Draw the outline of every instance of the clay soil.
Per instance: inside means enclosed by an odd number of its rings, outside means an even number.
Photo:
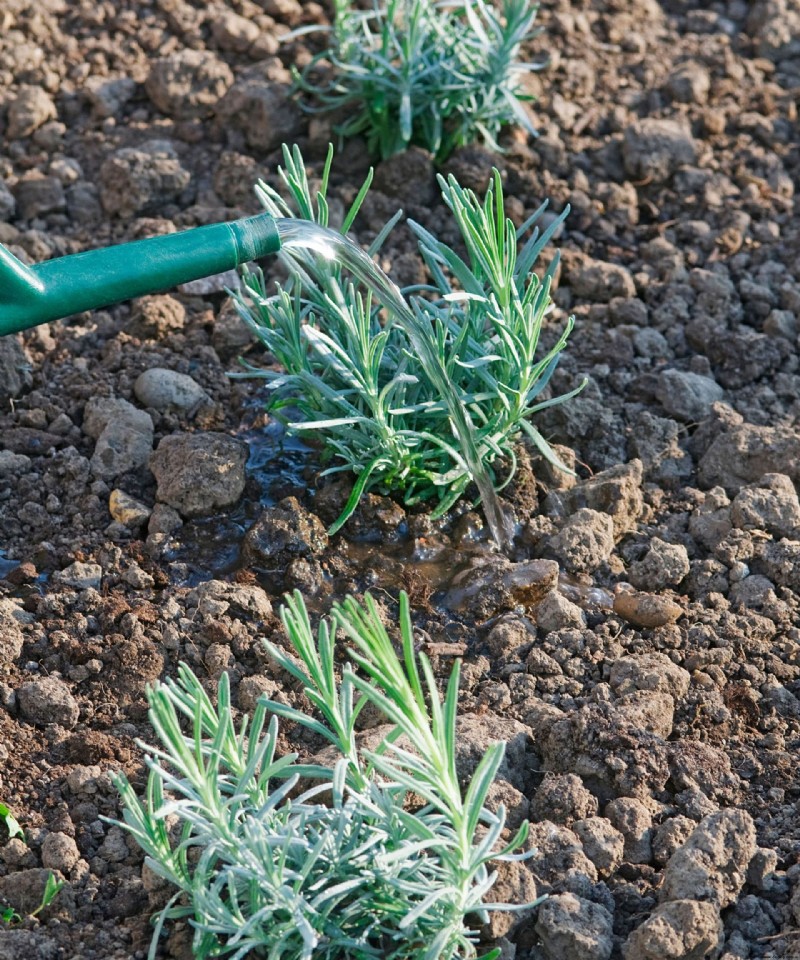
[[[495,792],[516,819],[531,818],[537,856],[503,878],[503,899],[550,893],[546,907],[492,928],[506,956],[539,960],[800,958],[800,422],[800,251],[797,206],[800,7],[795,0],[695,4],[681,0],[544,0],[531,56],[549,64],[531,80],[538,140],[509,132],[501,156],[479,147],[459,150],[442,168],[480,191],[495,164],[503,173],[511,216],[521,222],[545,199],[573,211],[555,241],[563,256],[545,339],[552,342],[569,313],[577,325],[553,386],[561,392],[589,378],[581,397],[541,416],[536,425],[576,467],[576,480],[554,472],[523,447],[518,476],[503,495],[518,529],[507,558],[492,552],[478,513],[463,505],[441,525],[374,495],[335,538],[324,534],[347,490],[320,482],[318,453],[283,441],[263,409],[262,383],[228,378],[242,354],[257,367],[271,362],[233,315],[221,283],[202,284],[61,321],[3,340],[0,359],[0,798],[23,824],[24,839],[0,833],[0,898],[23,918],[0,926],[2,960],[145,957],[152,913],[165,901],[134,843],[103,818],[121,815],[112,775],[121,770],[140,788],[146,775],[138,739],[151,740],[144,689],[185,661],[212,685],[227,669],[238,710],[250,710],[260,694],[297,696],[263,652],[261,638],[281,639],[277,610],[284,591],[300,586],[317,615],[343,593],[372,590],[392,623],[399,588],[411,592],[420,639],[443,677],[463,657],[463,763],[494,738],[509,740],[509,758]],[[0,22],[0,240],[29,262],[257,212],[252,186],[260,176],[275,184],[281,140],[297,143],[318,172],[332,131],[289,100],[289,64],[306,62],[321,42],[315,34],[278,45],[287,28],[329,21],[329,5],[283,0],[229,0],[218,7],[196,0],[1,0]],[[365,244],[398,207],[449,241],[454,232],[436,190],[431,157],[414,150],[377,167],[375,188],[354,230]],[[334,211],[352,198],[368,168],[363,142],[341,148],[330,189]],[[419,282],[423,263],[402,226],[381,260],[400,283]],[[177,926],[161,939],[159,957],[191,957],[190,930]],[[31,920],[49,870],[67,882],[52,906]],[[208,464],[230,467],[234,479],[201,503]],[[138,377],[153,368],[164,390],[144,392]]]

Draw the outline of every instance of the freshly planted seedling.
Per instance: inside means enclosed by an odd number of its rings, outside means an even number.
[[[486,909],[520,910],[532,906],[483,903],[496,877],[487,866],[497,859],[512,859],[528,833],[526,823],[508,843],[499,842],[506,821],[503,807],[491,813],[484,804],[504,754],[504,743],[491,745],[464,791],[456,776],[456,718],[459,670],[453,670],[442,701],[428,659],[416,652],[407,596],[400,600],[401,656],[397,654],[370,597],[363,606],[351,598],[335,607],[330,621],[322,620],[315,638],[301,595],[297,592],[280,612],[293,652],[267,644],[273,658],[301,683],[313,713],[262,698],[251,721],[234,726],[227,674],[220,679],[215,707],[194,675],[184,664],[178,677],[149,690],[150,718],[162,747],[148,747],[150,773],[144,804],[122,776],[117,781],[125,806],[123,824],[145,850],[149,866],[177,890],[157,919],[151,958],[165,920],[187,918],[194,929],[194,957],[243,957],[251,955],[292,960],[391,958],[398,960],[445,960],[476,955],[474,924],[486,919]],[[297,723],[331,744],[336,755],[329,765],[299,764],[295,754],[277,757],[278,716]],[[356,718],[369,703],[394,727],[374,751],[362,748],[356,735]],[[335,636],[339,630],[352,645],[343,669],[336,666]],[[297,796],[298,778],[319,782]]]
[[[348,0],[334,0],[334,22],[330,32],[330,46],[296,76],[298,88],[313,97],[309,110],[334,111],[345,118],[336,130],[344,136],[365,135],[371,153],[386,158],[416,143],[443,159],[456,147],[480,139],[496,149],[500,129],[511,122],[535,133],[522,102],[531,98],[523,93],[522,76],[536,67],[518,61],[521,45],[532,37],[537,7],[528,0],[501,0],[496,6],[484,0],[437,2],[430,0],[373,0],[364,11]]]
[[[248,271],[236,302],[240,314],[281,365],[284,371],[250,369],[249,375],[264,377],[272,393],[271,411],[280,417],[290,407],[299,414],[288,427],[297,432],[317,431],[323,442],[328,474],[345,471],[357,475],[353,493],[330,532],[340,529],[367,490],[399,494],[408,506],[433,501],[435,517],[444,514],[465,491],[471,476],[452,423],[452,406],[442,397],[442,381],[465,408],[481,463],[490,468],[501,461],[515,469],[514,443],[523,432],[550,461],[559,463],[550,446],[528,419],[538,411],[571,398],[578,390],[559,397],[542,398],[572,328],[571,318],[553,347],[540,351],[540,332],[551,303],[550,292],[557,256],[541,278],[532,270],[541,251],[564,218],[566,211],[541,233],[536,225],[545,208],[543,204],[517,231],[505,214],[501,177],[496,171],[483,201],[452,178],[439,180],[443,198],[456,220],[467,253],[466,260],[416,223],[411,223],[432,282],[405,292],[436,368],[423,363],[404,326],[357,286],[338,259],[308,249],[284,246],[281,254],[289,270],[289,281],[270,296],[259,270]],[[262,182],[257,191],[267,211],[278,217],[294,217],[328,225],[327,188],[333,154],[328,155],[319,187],[312,191],[299,152],[284,150],[286,168],[281,172],[290,200]],[[350,228],[369,188],[370,174],[339,228],[343,234]],[[368,253],[376,254],[398,219],[399,212],[374,241]]]

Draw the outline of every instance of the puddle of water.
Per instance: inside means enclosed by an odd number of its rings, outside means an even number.
[[[311,448],[287,432],[279,421],[271,419],[266,422],[263,407],[259,404],[249,410],[238,435],[249,447],[247,492],[232,510],[220,512],[212,516],[187,521],[177,533],[175,547],[165,553],[164,559],[170,566],[173,579],[181,585],[192,586],[209,579],[226,579],[242,567],[241,548],[245,533],[255,522],[264,507],[272,506],[291,492],[305,490],[308,484],[303,474],[315,455]]]
[[[10,572],[20,565],[20,561],[8,559],[4,551],[0,550],[0,579],[4,579]]]

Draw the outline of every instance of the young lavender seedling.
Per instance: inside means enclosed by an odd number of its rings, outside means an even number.
[[[385,159],[413,143],[425,147],[441,161],[457,147],[479,139],[498,150],[497,138],[504,125],[515,123],[536,134],[522,103],[532,98],[523,92],[522,77],[537,66],[517,61],[521,46],[535,35],[533,27],[538,7],[527,0],[500,0],[498,8],[484,0],[456,0],[447,3],[430,0],[373,0],[367,9],[359,9],[349,0],[334,0],[334,22],[330,30],[330,46],[295,75],[298,88],[312,97],[309,109],[345,117],[335,130],[345,137],[365,135],[371,153]]]
[[[407,506],[433,501],[433,517],[442,516],[464,492],[471,478],[451,425],[450,408],[409,340],[403,325],[381,317],[381,306],[355,287],[340,262],[294,246],[281,254],[289,270],[289,281],[270,296],[260,270],[246,271],[244,289],[235,296],[240,315],[283,367],[281,372],[251,368],[247,375],[264,377],[272,395],[270,410],[278,416],[288,407],[300,413],[288,427],[297,432],[315,431],[322,439],[326,473],[349,472],[357,476],[351,497],[330,532],[340,529],[367,490],[399,494]],[[505,214],[501,177],[496,171],[483,200],[451,178],[440,180],[442,196],[456,220],[468,256],[464,259],[418,224],[411,223],[432,282],[405,292],[439,367],[471,417],[480,458],[485,465],[510,464],[506,483],[515,469],[514,444],[523,432],[553,463],[559,463],[548,443],[529,421],[538,411],[573,397],[581,387],[557,398],[542,398],[572,328],[572,318],[550,349],[539,350],[542,325],[551,305],[550,292],[557,256],[540,278],[533,269],[540,252],[566,216],[567,210],[541,233],[536,225],[545,208],[544,204],[517,230]],[[297,217],[328,226],[327,188],[333,154],[329,153],[318,189],[311,189],[299,150],[284,149],[285,167],[281,172],[290,199],[263,183],[257,189],[265,209],[276,217]],[[370,173],[340,227],[343,234],[350,228],[370,186]],[[370,254],[377,253],[399,217],[398,212],[372,244]]]
[[[456,775],[456,720],[459,670],[453,670],[442,700],[428,658],[416,652],[407,595],[400,597],[401,652],[398,657],[371,597],[362,605],[351,598],[335,606],[330,620],[322,620],[315,638],[301,595],[295,592],[281,612],[292,654],[268,643],[271,656],[300,682],[312,710],[261,699],[251,720],[234,725],[227,673],[219,681],[216,707],[186,665],[177,678],[149,689],[150,718],[162,746],[147,748],[150,774],[144,803],[123,776],[116,779],[124,802],[123,824],[145,851],[149,867],[177,891],[156,919],[151,958],[166,920],[186,918],[194,929],[193,953],[196,958],[261,956],[283,960],[446,960],[476,957],[476,922],[486,921],[486,910],[527,910],[532,904],[486,904],[485,897],[496,877],[488,868],[492,861],[525,857],[514,853],[528,835],[525,823],[510,841],[501,842],[506,817],[502,805],[493,813],[486,806],[488,792],[505,752],[502,742],[489,747],[464,790]],[[276,756],[278,716],[297,723],[331,744],[337,757],[328,765],[298,763],[296,755]],[[356,731],[357,717],[370,703],[393,728],[373,752],[360,747]],[[343,668],[336,665],[334,637],[338,630],[351,644]],[[298,778],[318,783],[298,794]]]

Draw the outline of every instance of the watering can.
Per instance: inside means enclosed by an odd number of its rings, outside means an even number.
[[[129,299],[166,290],[180,284],[222,272],[280,250],[281,242],[275,220],[267,213],[248,218],[209,225],[175,233],[57,258],[28,267],[0,244],[0,335],[9,334],[84,311],[107,306]]]

